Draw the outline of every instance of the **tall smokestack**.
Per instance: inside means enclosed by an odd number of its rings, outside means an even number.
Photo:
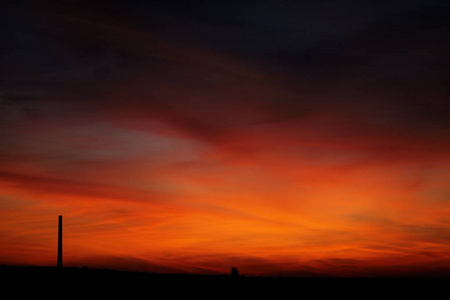
[[[57,266],[58,268],[62,268],[62,215],[59,215],[58,233],[58,253]]]

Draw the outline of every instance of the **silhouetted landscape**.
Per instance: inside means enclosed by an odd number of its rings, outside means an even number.
[[[230,274],[218,275],[171,274],[122,271],[106,269],[63,267],[63,233],[62,214],[58,218],[57,267],[29,266],[13,266],[1,265],[0,270],[3,285],[7,290],[11,288],[16,291],[34,296],[41,295],[65,294],[85,296],[138,296],[149,294],[171,296],[169,295],[192,296],[197,298],[222,296],[226,295],[233,298],[242,295],[254,296],[281,295],[297,295],[303,297],[315,297],[344,296],[348,298],[359,298],[367,295],[383,297],[396,295],[400,296],[419,295],[430,296],[434,294],[440,295],[450,283],[450,277],[445,273],[439,275],[411,274],[409,278],[394,277],[390,278],[360,277],[351,278],[347,277],[268,277],[242,276],[237,267],[232,267]]]
[[[121,295],[146,297],[151,298],[160,295],[169,296],[173,295],[203,297],[217,297],[226,295],[230,297],[270,295],[304,297],[326,297],[343,296],[358,299],[369,297],[412,296],[426,296],[429,300],[444,294],[450,283],[449,278],[299,278],[277,277],[255,277],[223,275],[160,274],[154,273],[118,271],[111,270],[82,268],[64,268],[28,266],[30,267],[0,266],[3,289],[25,293],[29,292],[36,296],[52,294],[56,292],[62,295],[82,295],[89,296],[93,295],[114,296]]]

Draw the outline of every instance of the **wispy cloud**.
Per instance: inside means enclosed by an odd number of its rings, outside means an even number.
[[[345,0],[333,4],[266,1],[258,6],[208,3],[193,7],[186,4],[119,2],[104,4],[47,1],[20,8],[10,5],[0,12],[8,21],[0,66],[5,71],[0,78],[0,241],[9,247],[0,249],[0,261],[50,264],[53,260],[55,216],[64,213],[67,229],[66,263],[79,266],[86,264],[131,269],[220,273],[234,265],[249,274],[347,275],[396,274],[449,267],[448,223],[449,133],[447,94],[448,50],[448,8],[432,1],[348,6]]]

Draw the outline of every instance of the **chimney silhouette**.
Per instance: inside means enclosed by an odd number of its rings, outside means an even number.
[[[59,215],[58,230],[58,251],[57,266],[59,269],[62,268],[62,215]]]

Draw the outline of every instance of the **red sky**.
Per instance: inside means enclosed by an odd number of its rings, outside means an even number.
[[[117,7],[34,7],[28,11],[13,7],[7,11],[16,27],[8,32],[8,44],[2,64],[9,73],[1,79],[0,162],[0,263],[26,265],[56,265],[57,216],[64,215],[64,265],[158,272],[225,274],[234,266],[244,275],[272,275],[393,276],[415,274],[450,274],[450,148],[448,112],[443,75],[448,73],[448,40],[439,40],[449,23],[432,21],[397,3],[392,8],[375,10],[377,18],[390,16],[390,21],[353,19],[353,23],[345,23],[345,13],[331,20],[342,26],[336,31],[309,20],[314,35],[288,41],[269,30],[275,46],[265,41],[263,19],[276,31],[295,24],[299,33],[302,25],[288,18],[290,10],[282,6],[278,15],[270,15],[270,9],[252,10],[245,6],[241,15],[223,10],[216,16],[239,18],[240,32],[210,20],[203,10],[192,9],[201,17],[191,19],[186,11],[176,13],[161,6],[159,14],[140,6],[135,20],[128,5],[125,13]],[[299,58],[293,63],[282,60],[293,53]],[[323,11],[310,7],[320,21]],[[249,45],[246,33],[252,33]]]

